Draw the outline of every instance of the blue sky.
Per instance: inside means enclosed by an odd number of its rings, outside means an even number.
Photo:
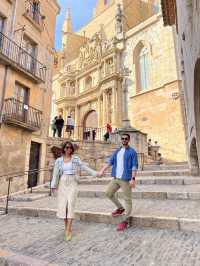
[[[58,0],[59,3],[61,7],[61,11],[59,16],[57,17],[56,34],[56,40],[55,45],[56,49],[60,49],[61,47],[61,33],[62,27],[66,12],[67,7],[70,6],[72,11],[73,26],[73,30],[76,31],[89,21],[91,19],[93,10],[97,1],[98,0]]]

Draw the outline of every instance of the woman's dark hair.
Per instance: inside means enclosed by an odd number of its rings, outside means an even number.
[[[67,145],[71,146],[72,148],[72,153],[70,154],[73,154],[75,149],[74,148],[73,144],[69,141],[68,141],[64,143],[62,147],[62,153],[64,154],[65,153],[65,149]]]

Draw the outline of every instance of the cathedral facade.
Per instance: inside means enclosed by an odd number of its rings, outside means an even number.
[[[141,0],[134,1],[118,0],[109,1],[98,0],[92,20],[77,32],[73,32],[71,15],[69,9],[63,27],[62,50],[58,52],[56,71],[53,82],[54,102],[56,107],[54,115],[62,113],[64,120],[70,115],[75,119],[75,139],[83,135],[84,128],[94,128],[99,132],[105,130],[106,124],[110,124],[113,129],[131,126],[147,134],[148,138],[158,142],[163,157],[171,161],[186,161],[184,123],[184,116],[180,84],[176,62],[174,36],[172,28],[163,28],[162,16],[159,1],[151,0],[147,1]],[[96,136],[102,138],[102,133]]]

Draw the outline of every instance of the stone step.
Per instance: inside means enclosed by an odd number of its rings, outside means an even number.
[[[155,170],[140,170],[137,172],[137,176],[170,176],[191,176],[191,171],[188,169],[177,169],[179,170],[173,169],[157,169]],[[88,176],[87,172],[82,171],[81,173],[81,177],[86,177]],[[105,174],[105,176],[109,176],[111,175],[111,171],[107,171]]]
[[[186,186],[180,185],[153,185],[137,185],[136,189],[132,193],[132,197],[135,199],[166,199],[170,200],[172,199],[177,200],[175,199],[186,200],[200,200],[200,184],[190,185],[184,185]],[[79,192],[79,197],[100,198],[106,198],[105,192],[108,186],[104,184],[82,184],[78,186]],[[46,186],[42,189],[35,190],[32,194],[30,193],[23,194],[10,197],[10,201],[33,201],[41,199],[49,196],[49,188],[50,187]],[[122,196],[121,189],[118,193],[119,198],[123,197]]]
[[[43,189],[43,193],[38,192],[40,191],[35,191],[32,193],[27,193],[19,195],[14,196],[10,196],[9,200],[12,201],[33,201],[38,200],[44,198],[48,196],[49,190],[45,189],[44,191]]]
[[[150,164],[144,164],[144,170],[152,170],[150,171],[155,170],[180,170],[187,169],[188,171],[189,167],[188,163],[181,163],[177,164],[179,163],[173,164],[163,164],[159,165],[154,163]]]
[[[183,185],[200,184],[200,177],[182,176],[139,176],[141,177],[137,177],[136,182],[139,185]],[[101,178],[81,177],[79,181],[79,184],[86,185],[96,185],[100,184],[105,185],[109,183],[109,182],[113,179],[109,177]]]
[[[138,171],[137,175],[140,176],[190,176],[191,174],[190,170],[188,169],[176,169],[178,170],[174,169],[175,170],[171,169],[167,170],[165,169],[161,169],[159,170],[148,170]]]
[[[0,249],[0,265],[3,266],[10,266],[8,265],[17,266],[55,266],[60,266],[57,264],[52,264],[47,261],[39,259],[36,259],[30,256],[27,256],[19,254],[6,250],[4,250]]]
[[[160,199],[165,200],[163,199],[172,200],[200,200],[200,185],[190,185],[186,186],[176,185],[172,186],[168,185],[160,185],[162,186],[156,185],[158,186],[152,185],[146,186],[142,185],[138,185],[135,190],[133,190],[132,194],[132,198],[135,199]],[[105,192],[107,188],[107,186],[103,185],[82,185],[80,186],[79,187],[79,197],[96,198],[106,198]],[[123,198],[123,195],[120,189],[117,194],[119,198]]]
[[[27,265],[34,266],[59,266],[56,264],[51,264],[47,261],[39,259],[36,259],[30,256],[26,256],[21,254],[19,254],[6,250],[4,250],[0,249],[0,265],[3,266],[7,266],[11,265],[16,266],[29,266]]]
[[[131,225],[137,227],[146,227],[168,229],[188,231],[200,232],[200,213],[199,202],[195,201],[169,200],[155,200],[135,199],[133,202],[133,211],[131,215]],[[96,198],[90,200],[86,198],[77,199],[76,214],[76,218],[82,221],[115,224],[120,222],[124,217],[120,217],[114,218],[109,214],[113,211],[113,204],[109,200]],[[55,197],[51,197],[33,202],[25,202],[21,203],[17,202],[10,204],[9,213],[26,216],[55,218],[56,209],[56,201]]]

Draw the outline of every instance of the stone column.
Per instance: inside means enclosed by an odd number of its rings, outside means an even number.
[[[66,125],[67,117],[67,107],[64,107],[63,110],[63,118],[65,122]]]
[[[104,77],[108,76],[107,75],[107,67],[106,60],[104,60]]]
[[[80,123],[79,117],[80,119],[80,106],[76,105],[75,108],[75,124],[74,135],[75,139],[79,139],[79,127],[78,127]]]
[[[102,116],[101,109],[101,95],[98,99],[98,128],[102,127],[101,126],[101,114]]]
[[[79,92],[78,94],[79,87],[78,85],[79,85],[78,79],[76,77],[75,84],[75,96],[78,96]]]
[[[123,106],[122,113],[122,127],[125,128],[129,128],[130,126],[130,121],[128,115],[128,92],[127,81],[126,77],[124,77],[122,85],[123,96],[122,101],[122,108]]]
[[[101,71],[101,64],[98,68],[98,84],[100,82],[102,78]]]
[[[117,123],[116,115],[118,110],[117,109],[117,96],[116,98],[117,90],[116,92],[117,88],[114,86],[112,89],[112,100],[113,104],[112,109],[113,109],[112,116],[112,123],[114,126],[115,128]]]
[[[117,54],[115,53],[113,57],[114,73],[116,73],[118,70],[117,63],[118,65],[117,58]]]
[[[105,91],[103,91],[103,125],[104,127],[107,122],[107,115],[108,117],[107,110],[107,92]]]

